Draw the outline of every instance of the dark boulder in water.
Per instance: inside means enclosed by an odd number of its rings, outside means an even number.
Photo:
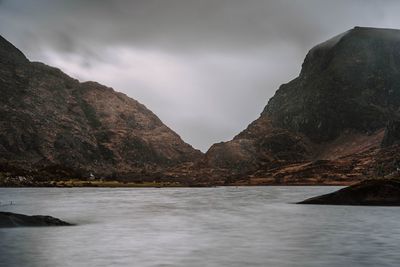
[[[0,212],[0,228],[17,227],[26,227],[31,226],[29,227],[40,226],[68,226],[73,225],[54,217],[49,216],[37,215],[31,216],[20,214],[13,213],[9,212]]]
[[[311,198],[298,203],[299,204],[307,204],[330,205],[359,205],[382,206],[400,206],[400,179],[380,179],[378,180],[367,180],[342,189],[332,193]]]

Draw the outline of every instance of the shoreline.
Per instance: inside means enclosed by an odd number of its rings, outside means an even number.
[[[63,181],[61,182],[38,183],[33,185],[18,185],[14,184],[6,185],[0,185],[0,188],[202,188],[225,187],[246,187],[269,186],[349,186],[360,181],[339,182],[311,183],[291,183],[249,184],[244,183],[222,184],[217,183],[215,184],[195,184],[191,185],[176,183],[126,183],[115,181],[99,182],[77,181]]]

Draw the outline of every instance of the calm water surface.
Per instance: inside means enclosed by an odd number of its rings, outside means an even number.
[[[52,215],[78,225],[71,227],[25,228],[0,229],[0,266],[37,267],[69,266],[73,267],[104,266],[172,266],[176,267],[205,266],[269,266],[273,267],[290,266],[400,266],[400,208],[392,207],[311,206],[290,204],[309,197],[333,191],[336,187],[221,187],[217,188],[110,189],[80,188],[6,189],[0,187],[0,200],[3,204],[12,201],[16,204],[11,206],[2,205],[0,210],[20,213]]]

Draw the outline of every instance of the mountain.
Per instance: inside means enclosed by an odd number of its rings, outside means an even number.
[[[400,30],[356,27],[312,48],[307,54],[298,77],[288,83],[281,86],[270,100],[258,119],[250,124],[245,130],[228,142],[214,144],[205,155],[204,164],[209,167],[235,171],[244,177],[255,180],[260,179],[267,183],[279,182],[284,183],[298,183],[340,181],[345,182],[362,179],[369,175],[374,175],[374,171],[379,164],[385,164],[388,173],[394,169],[398,149],[395,145],[400,138],[399,116],[400,112]],[[384,155],[388,162],[381,162],[379,157]]]
[[[176,182],[187,185],[334,184],[348,184],[368,178],[399,176],[400,162],[400,55],[400,30],[356,27],[314,47],[307,54],[298,77],[286,84],[281,85],[257,119],[230,141],[214,144],[204,155],[184,142],[143,105],[121,93],[94,82],[81,83],[57,69],[35,62],[30,62],[16,47],[0,37],[0,151],[0,174],[25,175],[46,181],[55,178],[87,178],[92,173],[96,176],[127,181],[147,181]]]
[[[139,177],[143,179],[148,175],[153,177],[164,169],[178,164],[199,159],[203,154],[184,142],[178,135],[162,123],[160,119],[143,105],[123,94],[95,82],[81,82],[68,76],[58,69],[36,62],[31,62],[17,48],[0,36],[0,171],[4,172],[36,174],[45,180],[47,176],[74,177],[88,177],[91,173],[104,177]]]

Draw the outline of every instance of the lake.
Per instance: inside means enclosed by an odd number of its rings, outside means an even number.
[[[104,266],[172,266],[176,267],[205,266],[227,266],[231,267],[264,266],[400,266],[400,207],[365,207],[297,205],[291,203],[336,190],[340,187],[272,187],[169,188],[131,188],[127,189],[89,188],[0,188],[1,210],[29,214],[50,215],[78,225],[69,227],[19,228],[0,229],[0,266],[37,267],[69,266],[73,267]]]

